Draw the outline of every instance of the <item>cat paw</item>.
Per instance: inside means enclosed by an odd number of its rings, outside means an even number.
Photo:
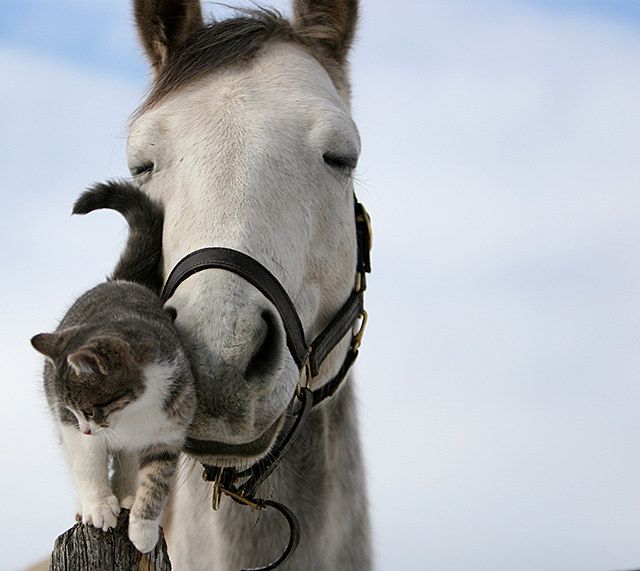
[[[82,511],[82,523],[96,527],[105,531],[116,526],[117,522],[117,517],[120,511],[120,506],[118,500],[114,495],[110,495],[87,502],[83,502]]]
[[[135,498],[135,496],[131,495],[129,495],[120,500],[119,504],[122,509],[125,509],[130,510],[134,502]]]
[[[155,546],[159,537],[159,525],[157,521],[153,520],[138,519],[131,517],[130,519],[128,531],[130,539],[136,548],[142,553],[146,553],[152,550]]]

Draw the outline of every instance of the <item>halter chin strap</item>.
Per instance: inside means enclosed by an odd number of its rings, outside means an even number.
[[[240,473],[234,468],[221,468],[204,464],[203,478],[214,483],[212,506],[217,510],[222,492],[240,503],[259,509],[274,508],[284,516],[290,528],[290,539],[286,549],[277,561],[251,571],[264,571],[275,568],[286,561],[295,550],[300,538],[300,526],[295,514],[285,506],[271,500],[257,499],[255,495],[259,486],[273,471],[291,444],[294,436],[312,408],[335,394],[357,358],[367,318],[364,308],[364,292],[366,288],[366,274],[371,271],[370,254],[372,233],[370,219],[365,209],[354,197],[357,256],[354,290],[331,321],[311,343],[307,343],[301,321],[294,305],[285,289],[275,276],[258,261],[244,253],[228,248],[203,248],[188,254],[171,271],[161,295],[162,301],[166,303],[181,283],[194,274],[207,269],[222,269],[235,273],[253,285],[274,305],[280,316],[286,333],[287,346],[305,381],[298,386],[296,392],[300,405],[287,429],[281,433],[269,455]],[[349,331],[353,332],[351,345],[337,374],[318,389],[311,390],[312,381],[319,373],[322,363]],[[206,442],[187,438],[186,451],[206,453]]]

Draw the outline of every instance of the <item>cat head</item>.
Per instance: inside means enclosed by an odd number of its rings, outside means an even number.
[[[31,343],[35,349],[44,355],[52,366],[54,371],[53,388],[61,404],[71,411],[76,418],[81,431],[86,434],[92,434],[110,426],[117,418],[117,413],[141,396],[145,388],[142,368],[128,343],[121,338],[113,335],[88,336],[84,334],[81,327],[72,327],[51,333],[41,333],[31,338]]]

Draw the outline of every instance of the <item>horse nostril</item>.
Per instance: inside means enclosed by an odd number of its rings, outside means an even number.
[[[256,348],[250,360],[245,372],[246,379],[252,381],[256,381],[267,376],[271,376],[279,366],[283,339],[275,317],[270,311],[264,311],[261,316],[264,322],[256,337]]]

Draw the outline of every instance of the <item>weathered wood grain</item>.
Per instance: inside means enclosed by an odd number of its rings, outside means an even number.
[[[154,550],[145,554],[140,553],[129,540],[127,535],[128,519],[128,511],[123,511],[119,517],[117,527],[105,533],[91,526],[77,524],[57,538],[51,558],[49,571],[113,571],[117,570],[160,571],[170,571],[171,567],[163,534],[160,529],[160,538]]]

